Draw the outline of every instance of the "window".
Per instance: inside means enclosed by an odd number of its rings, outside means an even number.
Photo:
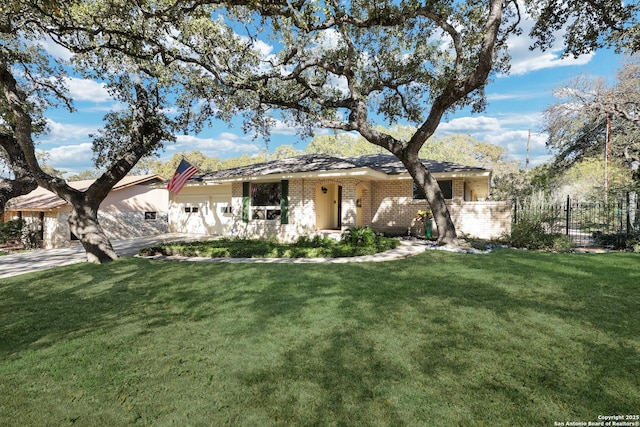
[[[156,220],[157,218],[157,212],[145,212],[144,215],[144,219],[147,220]]]
[[[280,220],[280,224],[288,224],[289,210],[288,204],[289,180],[281,180],[280,182],[256,183],[243,182],[242,215],[242,221],[246,223],[252,220]]]
[[[251,219],[258,220],[276,220],[280,218],[281,214],[281,196],[282,194],[280,182],[275,182],[273,183],[257,183],[251,184]]]
[[[184,211],[186,213],[198,213],[199,209],[197,206],[185,206]]]
[[[453,181],[451,180],[444,180],[442,181],[438,181],[440,188],[444,195],[445,200],[446,199],[452,199],[453,197]]]
[[[438,183],[443,194],[445,199],[449,200],[453,198],[453,180],[437,180]],[[422,188],[420,187],[414,182],[413,185],[413,199],[422,200],[426,199],[426,196]]]

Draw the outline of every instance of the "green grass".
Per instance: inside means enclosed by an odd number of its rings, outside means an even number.
[[[0,424],[6,426],[232,425],[237,426],[548,426],[567,421],[597,421],[598,415],[637,414],[640,410],[640,263],[639,254],[555,254],[503,249],[490,254],[472,255],[433,251],[403,261],[347,264],[232,264],[169,262],[127,258],[105,265],[79,264],[0,281]]]
[[[399,246],[399,240],[395,238],[380,237],[376,235],[371,242],[360,244],[353,244],[342,241],[336,241],[327,237],[301,238],[296,243],[282,243],[275,240],[263,239],[234,239],[225,238],[208,241],[184,242],[175,242],[153,247],[141,249],[138,254],[145,256],[160,254],[165,255],[191,256],[211,258],[322,258],[349,257],[376,254]]]

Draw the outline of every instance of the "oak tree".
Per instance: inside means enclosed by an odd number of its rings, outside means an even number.
[[[127,61],[123,62],[95,48],[88,37],[96,28],[92,24],[90,3],[45,0],[30,2],[13,1],[0,7],[0,37],[3,42],[0,46],[0,110],[2,114],[0,140],[14,176],[2,181],[2,204],[10,198],[30,191],[38,185],[52,191],[72,206],[69,222],[71,232],[77,236],[86,251],[88,261],[104,262],[116,259],[117,255],[98,221],[98,208],[113,186],[125,176],[142,156],[157,148],[162,142],[173,137],[168,131],[168,122],[161,112],[162,102],[157,81],[148,78],[138,65]],[[99,73],[108,86],[113,97],[128,107],[121,111],[109,113],[104,128],[94,140],[95,163],[106,171],[85,191],[74,189],[63,179],[47,173],[37,158],[34,138],[43,128],[41,120],[47,106],[61,103],[72,109],[72,103],[65,86],[67,64],[63,64],[43,50],[39,42],[46,37],[52,38],[77,54],[76,71],[88,75]]]
[[[603,78],[580,76],[574,79],[566,86],[556,91],[557,102],[546,109],[544,113],[546,130],[549,135],[547,145],[554,153],[554,166],[560,170],[567,170],[585,159],[594,158],[604,158],[626,164],[636,182],[640,184],[640,56],[629,57],[618,72],[614,83],[607,83]]]
[[[426,141],[433,136],[444,115],[462,108],[483,109],[486,102],[483,90],[492,74],[509,72],[508,39],[520,33],[520,20],[526,11],[536,22],[532,33],[533,47],[544,49],[551,46],[558,29],[566,28],[565,54],[578,55],[611,43],[632,24],[636,5],[625,5],[616,1],[494,0],[478,1],[358,1],[278,2],[250,4],[243,9],[216,10],[216,17],[234,23],[234,34],[211,31],[210,20],[172,31],[173,44],[181,48],[166,52],[174,61],[183,63],[193,83],[188,98],[206,106],[204,118],[213,105],[226,114],[241,113],[247,115],[247,123],[259,131],[267,130],[273,121],[268,115],[273,108],[283,112],[285,121],[299,126],[304,133],[319,127],[358,133],[370,143],[387,150],[401,160],[416,183],[423,188],[434,215],[441,244],[457,244],[456,231],[436,180],[420,161],[419,154]],[[399,139],[376,128],[379,121],[409,123],[417,129],[409,138]],[[239,42],[245,46],[243,54],[231,61],[219,55],[223,48]]]

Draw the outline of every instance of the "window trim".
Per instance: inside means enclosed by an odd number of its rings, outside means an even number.
[[[281,180],[279,181],[253,182],[243,182],[242,203],[242,221],[246,223],[250,221],[269,221],[274,222],[279,220],[281,224],[288,224],[289,218],[289,180]],[[254,204],[253,193],[254,193],[253,186],[262,185],[268,185],[279,185],[280,196],[278,204],[268,205],[258,205]]]

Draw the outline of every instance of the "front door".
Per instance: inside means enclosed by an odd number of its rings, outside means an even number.
[[[342,221],[342,187],[337,184],[325,184],[316,188],[316,225],[318,229],[340,229]]]

